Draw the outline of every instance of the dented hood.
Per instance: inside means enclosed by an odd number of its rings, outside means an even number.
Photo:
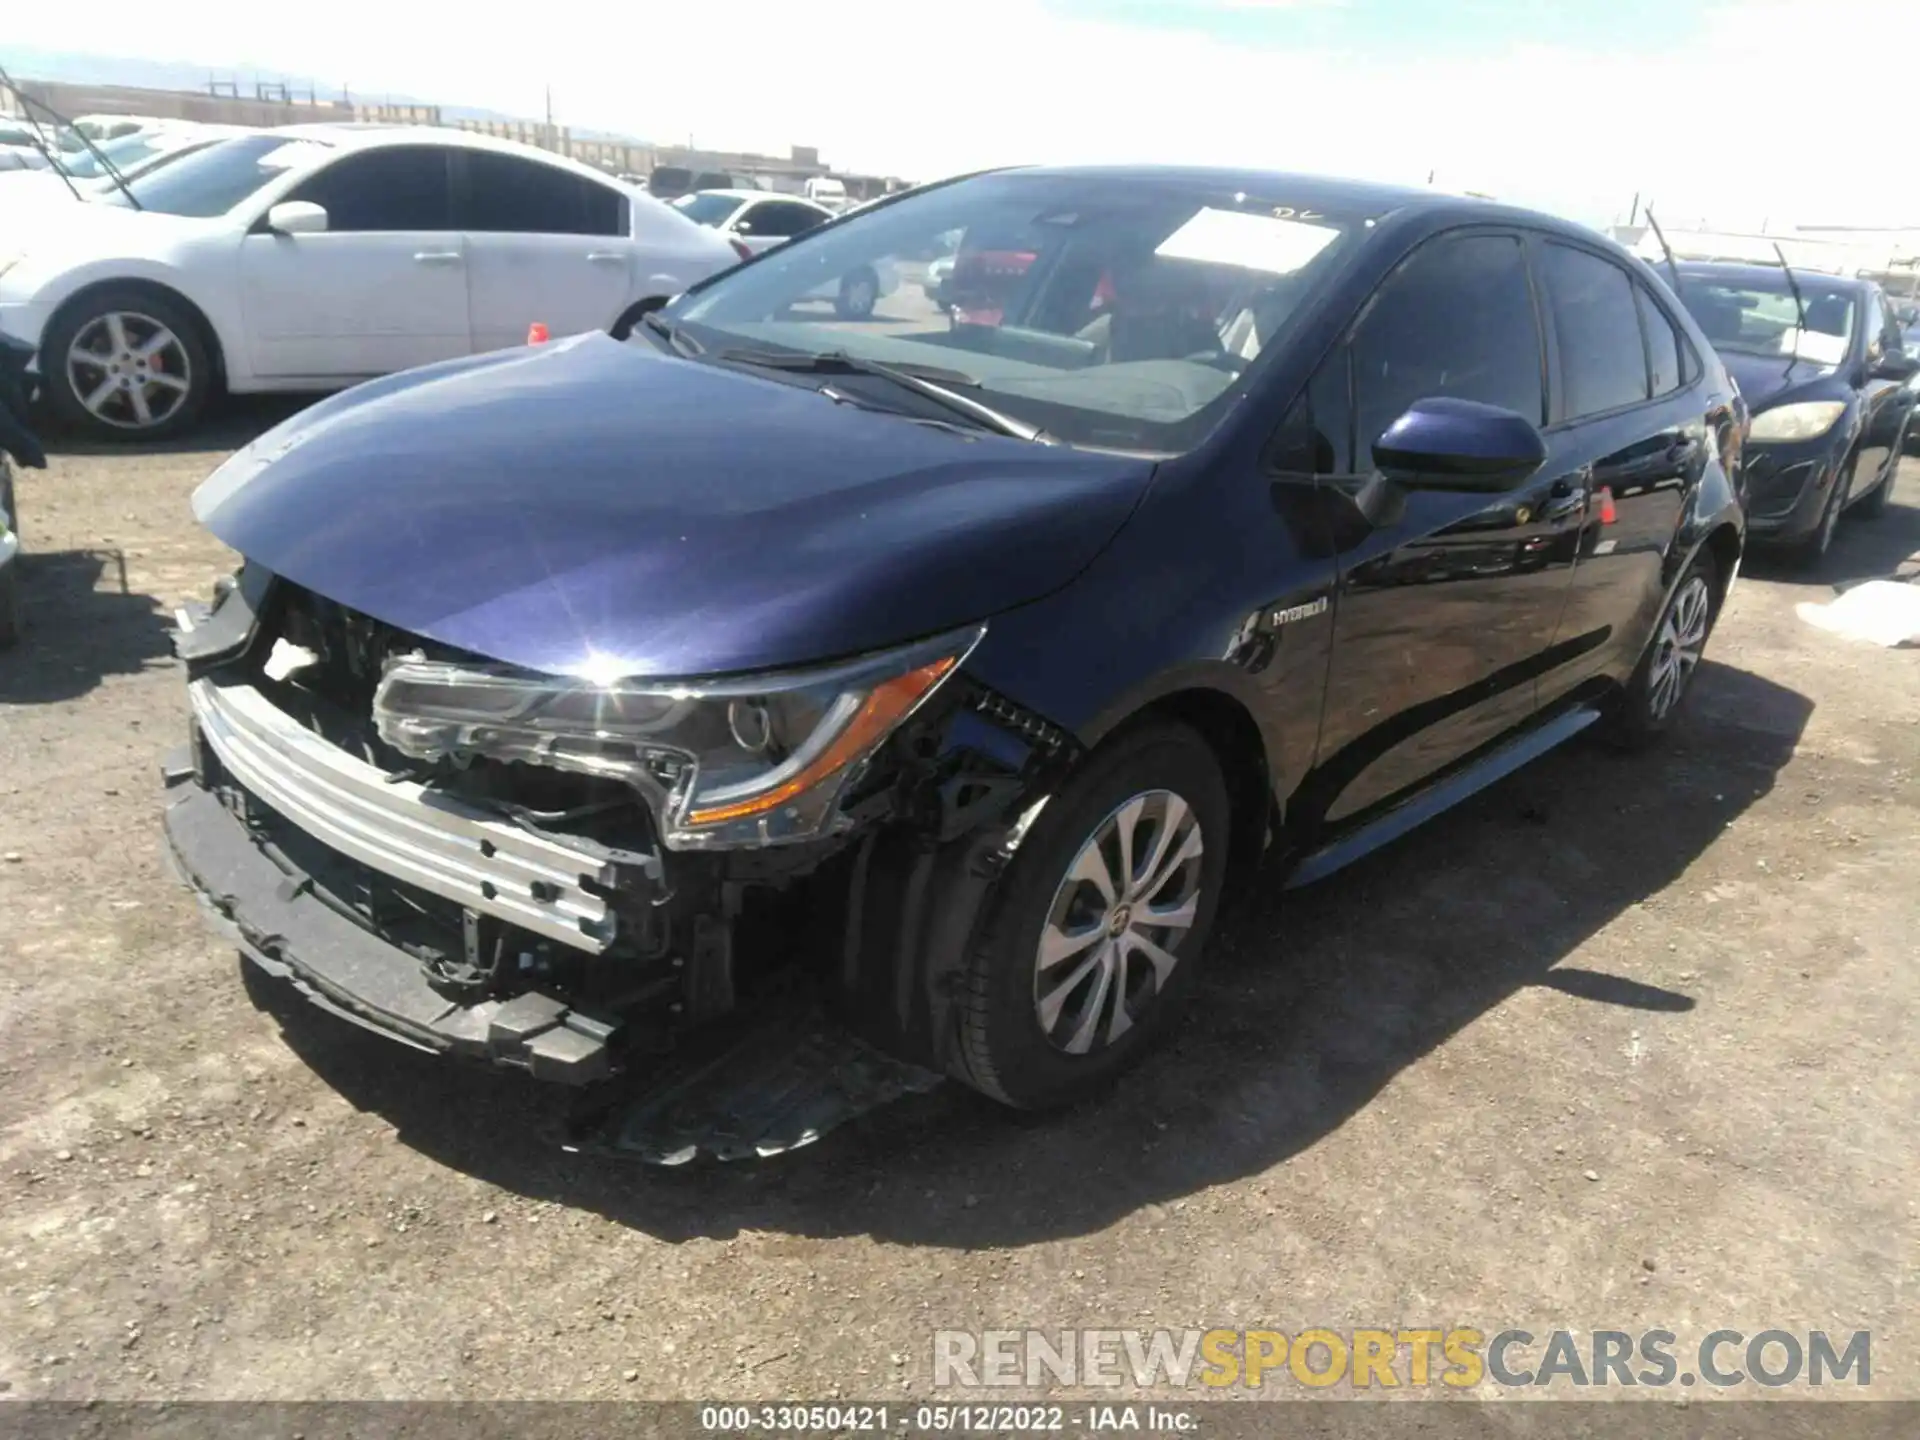
[[[1152,462],[982,435],[976,438],[831,401],[814,390],[670,356],[600,335],[444,363],[369,383],[321,402],[240,451],[195,493],[194,512],[217,537],[253,561],[317,593],[403,629],[498,660],[547,672],[694,675],[795,665],[875,649],[980,619],[1051,592],[1078,574],[1126,520],[1152,474]]]

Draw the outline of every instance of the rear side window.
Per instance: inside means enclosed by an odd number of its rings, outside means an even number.
[[[1684,361],[1685,345],[1675,327],[1644,287],[1636,284],[1634,290],[1645,336],[1652,396],[1661,396],[1678,389],[1689,377]]]
[[[320,204],[327,212],[330,232],[441,232],[453,230],[447,148],[425,146],[383,146],[346,154],[309,177],[284,198]]]
[[[619,191],[558,167],[512,155],[476,150],[465,153],[467,180],[462,230],[473,232],[615,236],[627,233],[627,201]]]
[[[1563,385],[1565,418],[1571,420],[1604,413],[1648,398],[1649,376],[1633,282],[1625,270],[1586,251],[1551,242],[1542,247],[1544,279],[1554,319]]]
[[[1519,240],[1507,235],[1477,234],[1438,238],[1424,245],[1386,281],[1351,341],[1358,461],[1364,466],[1379,435],[1416,400],[1438,396],[1465,398],[1510,409],[1539,424],[1545,416],[1539,329]]]

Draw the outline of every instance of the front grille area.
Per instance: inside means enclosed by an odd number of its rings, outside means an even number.
[[[604,895],[617,879],[611,865],[411,779],[392,774],[342,748],[280,709],[255,686],[202,678],[191,683],[189,695],[201,733],[226,772],[252,796],[329,848],[432,895],[578,950],[602,954],[614,939],[615,924]]]

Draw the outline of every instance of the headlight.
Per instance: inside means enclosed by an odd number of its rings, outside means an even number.
[[[985,631],[978,627],[886,653],[810,672],[687,682],[551,677],[494,667],[401,658],[388,664],[372,707],[380,736],[398,751],[425,759],[479,755],[558,768],[632,783],[648,800],[670,849],[697,849],[798,842],[831,832],[840,818],[840,799],[874,753],[956,670]]]
[[[1752,417],[1749,438],[1756,441],[1790,442],[1808,440],[1823,435],[1832,428],[1846,410],[1842,401],[1818,401],[1790,404],[1763,411]]]

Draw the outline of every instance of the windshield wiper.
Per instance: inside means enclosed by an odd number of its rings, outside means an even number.
[[[1774,247],[1796,306],[1798,330],[1793,349],[1792,359],[1796,361],[1800,358],[1800,347],[1808,333],[1806,305],[1799,283],[1781,245],[1776,240]]]
[[[703,353],[705,347],[681,327],[664,317],[658,310],[648,312],[641,317],[641,323],[668,341],[669,345],[678,353],[689,357]]]
[[[4,68],[0,66],[0,88],[12,94],[21,107],[23,116],[43,140],[40,148],[52,167],[59,171],[76,200],[83,199],[72,177],[44,145],[44,134],[40,126],[31,116],[35,108],[77,138],[136,211],[145,208],[131,190],[124,176],[92,140],[50,106],[23,91]]]
[[[1032,443],[1058,444],[1042,429],[950,389],[948,385],[979,387],[976,377],[942,367],[889,363],[858,358],[843,350],[812,354],[799,354],[748,349],[733,349],[719,352],[717,359],[762,368],[813,374],[861,375],[881,378],[924,397],[991,430]]]

